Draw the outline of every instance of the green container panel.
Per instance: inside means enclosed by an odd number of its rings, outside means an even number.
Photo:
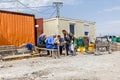
[[[116,38],[112,38],[112,42],[117,42],[117,38],[115,37]]]
[[[117,42],[120,42],[120,38],[117,38]]]

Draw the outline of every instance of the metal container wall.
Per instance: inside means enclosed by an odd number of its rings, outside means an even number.
[[[37,37],[38,39],[39,35],[43,33],[43,18],[38,18],[40,19],[36,19],[36,25],[38,25],[38,27],[36,27],[36,31]]]
[[[34,15],[31,15],[19,13],[12,12],[0,11],[0,46],[7,45],[11,45],[20,46],[22,44],[26,43],[30,43],[35,44],[35,35],[34,20]]]

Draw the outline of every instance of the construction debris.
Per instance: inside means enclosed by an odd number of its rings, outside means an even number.
[[[40,54],[36,55],[31,55],[32,53],[33,52],[27,49],[26,44],[21,45],[20,47],[16,47],[12,45],[8,46],[0,46],[0,60],[7,61],[15,60],[19,60],[29,58],[38,57],[39,55]]]

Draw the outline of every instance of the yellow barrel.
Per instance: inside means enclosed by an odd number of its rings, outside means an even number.
[[[77,53],[78,52],[84,53],[85,51],[85,47],[78,47],[77,49]]]
[[[94,48],[94,44],[92,42],[89,46],[89,51],[92,52],[93,52]]]
[[[80,52],[80,48],[77,48],[77,52]]]
[[[83,53],[85,52],[85,47],[80,47],[80,52]]]
[[[78,47],[77,49],[77,53],[78,52],[84,53],[85,51],[85,47]]]

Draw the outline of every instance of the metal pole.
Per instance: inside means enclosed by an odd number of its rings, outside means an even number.
[[[56,17],[58,17],[59,19],[60,15],[60,6],[64,5],[63,4],[63,2],[53,2],[53,4],[56,8],[57,13],[56,11]]]
[[[56,4],[57,13],[57,17],[61,17],[60,16],[59,4]]]

